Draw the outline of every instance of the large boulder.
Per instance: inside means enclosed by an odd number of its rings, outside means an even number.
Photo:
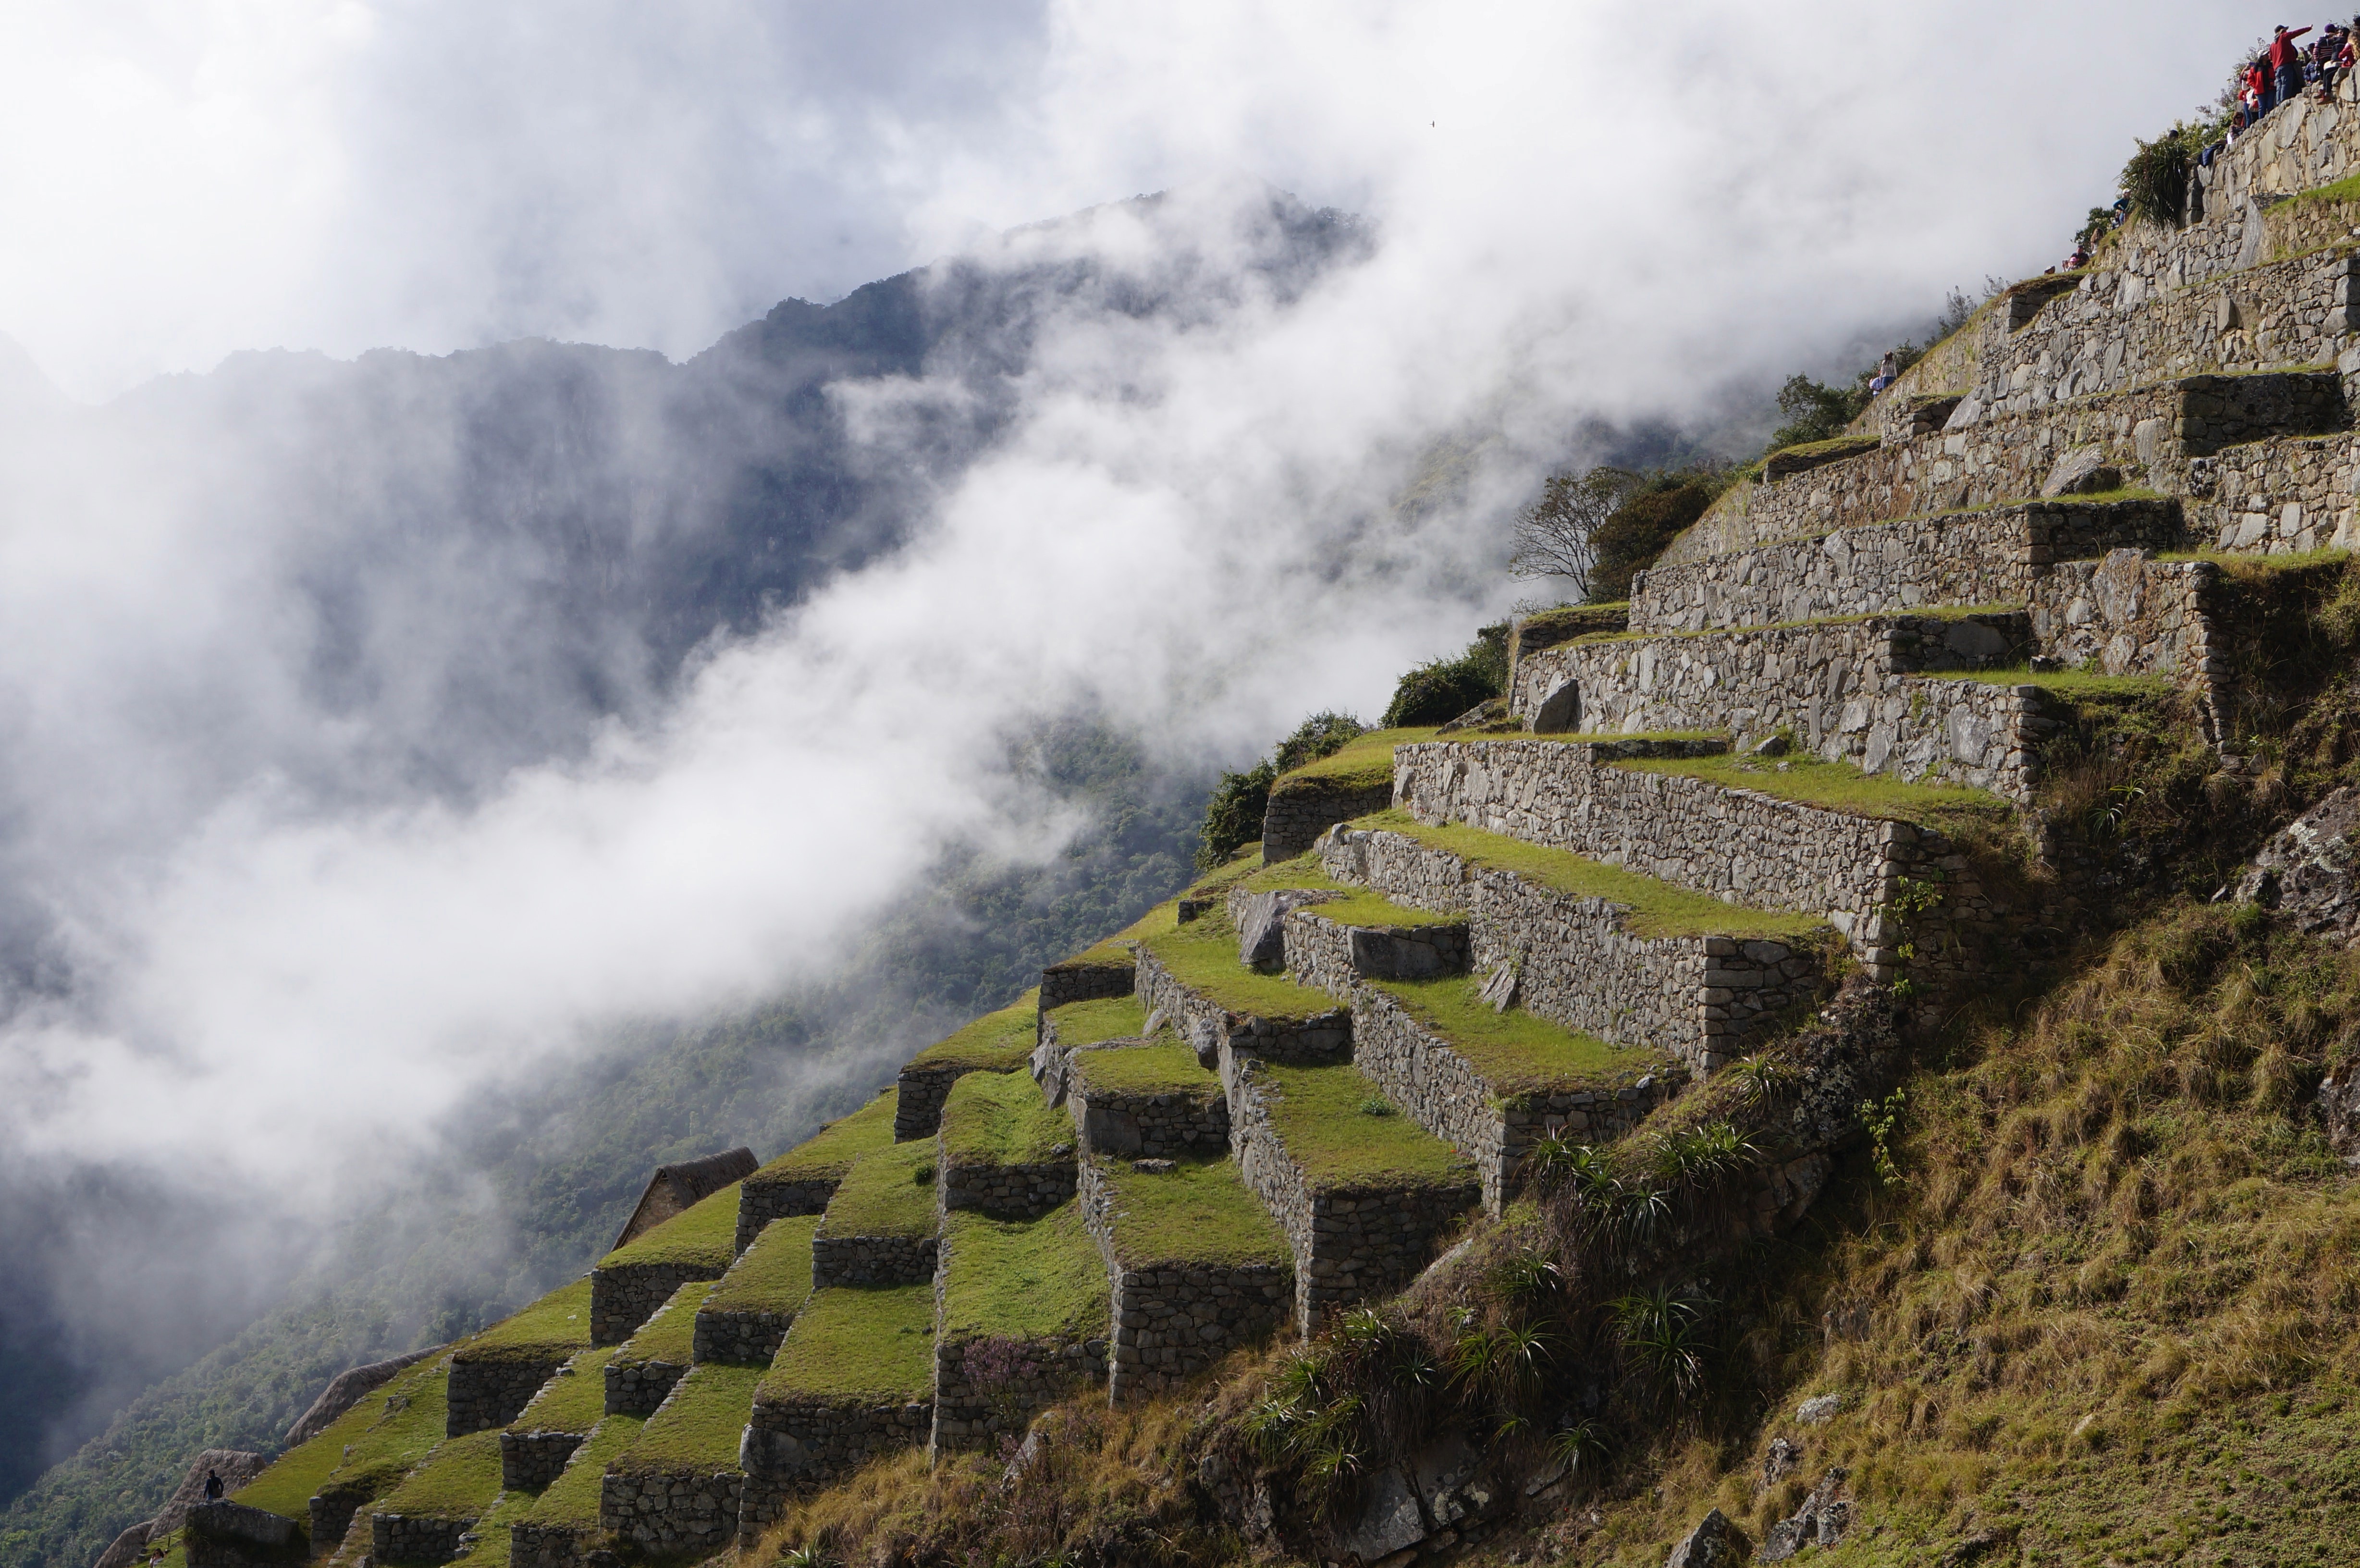
[[[1666,1568],[1739,1568],[1752,1553],[1752,1542],[1742,1530],[1716,1508],[1710,1510],[1689,1535],[1675,1545],[1666,1562]]]
[[[2235,898],[2277,909],[2303,933],[2349,943],[2360,938],[2360,879],[2355,879],[2355,832],[2360,828],[2360,788],[2347,786],[2335,790],[2269,840],[2234,887]]]
[[[315,1436],[369,1392],[389,1381],[395,1375],[440,1350],[438,1345],[350,1368],[337,1375],[285,1434],[281,1446],[289,1450]]]
[[[1306,889],[1281,889],[1254,895],[1244,901],[1240,924],[1240,962],[1256,968],[1274,968],[1284,964],[1284,919],[1288,910],[1333,898],[1333,893]]]
[[[1398,1471],[1388,1467],[1371,1479],[1365,1492],[1361,1510],[1349,1529],[1337,1538],[1338,1551],[1371,1564],[1420,1543],[1427,1535],[1415,1490]]]
[[[235,1492],[257,1477],[271,1461],[263,1454],[246,1451],[207,1449],[194,1457],[169,1502],[153,1523],[150,1535],[160,1536],[181,1527],[191,1508],[202,1503],[208,1474],[218,1474],[225,1495]]]

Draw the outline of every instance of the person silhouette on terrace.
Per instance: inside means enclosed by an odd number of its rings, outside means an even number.
[[[224,1494],[224,1486],[216,1471],[209,1469],[204,1487],[204,1496],[207,1502],[220,1501]]]
[[[2282,103],[2299,95],[2303,86],[2302,55],[2295,40],[2311,30],[2309,26],[2290,30],[2283,25],[2278,25],[2267,56],[2276,88],[2274,102]]]

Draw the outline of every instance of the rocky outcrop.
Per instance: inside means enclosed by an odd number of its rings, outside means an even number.
[[[189,1568],[275,1568],[301,1561],[306,1542],[294,1521],[279,1515],[225,1500],[198,1503],[186,1511],[184,1542]]]
[[[1666,1560],[1666,1568],[1740,1568],[1752,1552],[1752,1543],[1743,1531],[1717,1508],[1710,1510],[1688,1535],[1677,1543]]]
[[[264,1454],[246,1451],[210,1449],[200,1452],[191,1461],[180,1483],[153,1523],[151,1534],[160,1536],[180,1527],[191,1510],[203,1503],[208,1475],[219,1475],[225,1496],[235,1493],[258,1477],[270,1462]]]
[[[2349,943],[2360,939],[2360,853],[2355,853],[2355,833],[2360,827],[2360,788],[2346,786],[2334,791],[2267,841],[2234,889],[2236,899],[2273,909],[2303,934]]]
[[[318,1434],[365,1395],[386,1383],[401,1371],[442,1349],[439,1345],[350,1368],[336,1376],[281,1439],[281,1448],[292,1448]]]
[[[1851,1527],[1852,1508],[1847,1485],[1848,1472],[1842,1467],[1831,1468],[1792,1516],[1770,1526],[1755,1556],[1765,1563],[1785,1561],[1808,1547],[1831,1548],[1840,1543]]]

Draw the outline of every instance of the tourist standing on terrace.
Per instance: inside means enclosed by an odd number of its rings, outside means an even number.
[[[2299,94],[2303,85],[2301,53],[2295,40],[2311,30],[2309,26],[2290,30],[2281,24],[2277,28],[2268,53],[2268,62],[2274,77],[2275,90],[2274,102],[2282,103]]]
[[[2274,101],[2274,81],[2268,71],[2264,58],[2256,58],[2246,67],[2244,100],[2249,125],[2267,112]]]

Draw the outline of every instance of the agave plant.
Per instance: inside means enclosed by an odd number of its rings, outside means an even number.
[[[1705,1314],[1711,1302],[1688,1290],[1660,1285],[1652,1290],[1620,1297],[1611,1306],[1616,1341],[1633,1376],[1655,1403],[1677,1403],[1693,1397],[1702,1387],[1705,1375]]]

